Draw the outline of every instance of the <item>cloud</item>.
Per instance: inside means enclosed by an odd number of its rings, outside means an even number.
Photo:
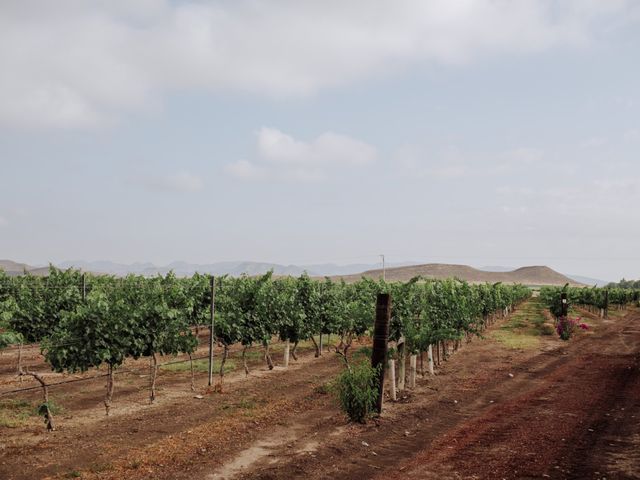
[[[347,136],[331,132],[326,132],[309,142],[300,141],[276,129],[264,127],[258,133],[258,151],[261,158],[274,163],[285,164],[310,165],[332,164],[351,165],[364,165],[373,161],[376,156],[376,149],[365,143]]]
[[[626,131],[625,131],[623,135],[624,140],[630,142],[640,140],[640,129],[630,129]]]
[[[510,215],[519,216],[524,215],[528,212],[528,208],[524,206],[512,206],[504,205],[500,207],[500,209],[505,215]]]
[[[572,221],[580,219],[600,223],[615,219],[623,219],[628,217],[628,209],[624,206],[637,204],[640,200],[640,177],[633,176],[626,178],[600,178],[545,186],[541,183],[538,188],[502,186],[496,190],[502,199],[520,203],[531,211],[535,210],[542,215],[550,219],[557,214],[574,217]],[[503,208],[504,213],[511,213],[517,211],[514,207],[510,210]]]
[[[496,189],[497,194],[510,196],[515,195],[528,197],[535,194],[535,190],[530,187],[521,187],[505,186],[501,186]]]
[[[591,137],[586,139],[580,143],[580,147],[585,149],[598,148],[604,146],[608,141],[608,139],[604,137],[597,136]]]
[[[155,190],[179,192],[196,192],[202,190],[204,186],[204,183],[200,177],[185,171],[173,174],[161,176],[153,176],[142,181],[143,184],[150,188]]]
[[[461,177],[466,176],[468,172],[468,168],[463,165],[452,165],[448,166],[437,167],[429,170],[430,174],[436,177],[443,178],[457,178]]]
[[[366,143],[348,136],[332,132],[326,132],[309,141],[299,140],[274,128],[262,127],[257,133],[257,157],[255,161],[241,160],[227,165],[224,171],[233,176],[243,179],[259,179],[272,178],[299,181],[315,181],[324,179],[333,170],[351,167],[361,167],[374,162],[377,157],[377,152],[376,148]]]
[[[543,152],[534,148],[524,147],[520,147],[498,154],[496,163],[494,169],[495,173],[509,173],[515,171],[520,171],[524,169],[536,168],[540,168],[544,157]]]
[[[253,179],[264,178],[266,174],[265,170],[246,160],[239,160],[239,161],[231,163],[225,166],[225,171],[229,174],[235,177],[245,179]]]
[[[326,88],[345,85],[419,63],[432,62],[463,65],[491,55],[538,52],[553,48],[584,47],[603,29],[639,19],[637,3],[623,1],[579,1],[525,0],[514,2],[488,0],[438,1],[406,0],[379,2],[374,9],[367,0],[313,2],[301,0],[262,2],[243,0],[228,2],[122,0],[83,2],[76,0],[41,1],[35,0],[4,0],[0,7],[0,123],[30,128],[41,127],[91,128],[116,121],[122,114],[153,108],[171,91],[235,91],[282,97],[309,95]]]
[[[464,177],[471,173],[471,168],[463,153],[459,148],[450,146],[443,149],[439,149],[435,151],[429,147],[416,145],[404,145],[396,150],[392,155],[392,160],[401,175],[414,178],[431,177],[441,179],[450,179]]]

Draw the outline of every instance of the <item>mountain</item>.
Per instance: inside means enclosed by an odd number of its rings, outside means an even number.
[[[474,283],[494,282],[517,283],[534,286],[541,285],[563,285],[567,283],[580,287],[582,284],[545,266],[531,266],[523,267],[507,272],[488,272],[465,265],[435,264],[426,264],[405,267],[387,268],[385,274],[386,280],[397,281],[406,281],[416,276],[435,279],[456,278]],[[363,272],[364,273],[357,275],[340,276],[346,281],[354,281],[362,277],[376,279],[382,277],[383,273],[382,268]]]
[[[49,267],[37,267],[22,263],[16,262],[9,260],[0,260],[0,269],[10,276],[14,276],[21,275],[27,272],[32,275],[39,276],[47,276],[49,272]]]
[[[261,275],[273,269],[274,275],[286,275],[299,276],[305,271],[312,276],[330,276],[354,274],[379,267],[379,264],[359,264],[339,265],[330,263],[303,265],[286,265],[262,262],[242,261],[235,261],[219,262],[208,264],[197,264],[180,261],[176,261],[164,266],[157,266],[151,263],[142,263],[124,264],[107,261],[89,261],[76,260],[62,262],[57,265],[60,269],[74,268],[97,273],[104,273],[123,276],[129,273],[150,276],[158,274],[165,274],[172,271],[179,276],[190,276],[196,272],[205,274],[238,276],[242,274],[253,275]],[[392,263],[393,267],[411,265],[413,262]]]
[[[595,285],[599,287],[603,287],[612,282],[604,280],[579,275],[565,274],[565,276],[574,281],[582,284],[591,286]],[[480,267],[479,270],[490,272],[507,272],[515,270],[515,267],[493,266],[488,266],[484,267]]]
[[[383,275],[379,264],[359,264],[339,265],[330,263],[302,265],[284,265],[272,263],[245,261],[231,261],[206,264],[197,264],[180,261],[173,262],[165,266],[157,266],[148,262],[141,262],[126,264],[107,261],[88,261],[76,260],[61,262],[55,266],[63,269],[74,268],[93,273],[103,273],[123,276],[129,273],[148,276],[167,273],[172,271],[179,276],[189,276],[197,272],[204,274],[239,276],[243,274],[252,275],[260,275],[272,270],[276,276],[298,276],[306,271],[309,275],[317,277],[329,276],[335,278],[343,278],[347,281],[354,281],[362,277],[378,278]],[[431,264],[417,265],[411,262],[388,264],[385,277],[389,280],[407,280],[418,275],[428,278],[458,278],[472,282],[489,282],[520,283],[530,285],[563,285],[567,283],[574,285],[605,285],[610,282],[579,276],[566,276],[544,266],[513,268],[496,266],[476,268],[465,265]],[[9,260],[0,260],[0,268],[10,275],[19,275],[26,271],[35,275],[46,275],[49,267],[36,267]]]
[[[304,265],[303,267],[310,275],[321,276],[332,276],[356,274],[362,272],[379,268],[381,267],[381,263],[369,264],[356,264],[340,265],[329,263],[321,264]],[[395,262],[386,264],[388,268],[414,265],[418,262]]]
[[[66,269],[71,268],[78,269],[89,272],[104,273],[123,276],[129,273],[138,274],[143,274],[146,270],[154,268],[153,263],[142,263],[124,264],[108,261],[91,261],[76,260],[72,261],[67,261],[56,264],[57,268]]]
[[[487,266],[483,267],[479,267],[478,269],[482,271],[491,272],[507,272],[512,271],[516,269],[516,267],[495,266]]]
[[[606,286],[611,282],[609,281],[598,279],[577,275],[567,274],[567,278],[568,277],[575,281],[586,285],[602,287]]]
[[[9,275],[19,275],[34,268],[24,263],[20,263],[9,260],[0,260],[0,269],[5,271]]]
[[[242,274],[256,275],[265,273],[272,269],[276,275],[300,275],[306,268],[292,265],[286,266],[272,263],[250,262],[244,261],[220,262],[209,264],[196,264],[180,261],[173,262],[164,266],[157,266],[151,263],[142,263],[124,264],[107,261],[66,261],[56,265],[61,268],[76,268],[97,273],[104,273],[122,276],[130,273],[135,274],[149,276],[160,274],[166,274],[171,271],[180,276],[190,276],[197,272],[202,274],[227,275],[238,276]]]

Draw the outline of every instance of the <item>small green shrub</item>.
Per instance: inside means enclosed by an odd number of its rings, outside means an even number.
[[[342,409],[347,415],[351,421],[363,423],[371,416],[375,409],[378,393],[376,382],[378,371],[365,362],[359,362],[348,367],[339,375],[335,382],[334,387],[336,395]]]
[[[372,347],[368,346],[364,346],[354,351],[353,356],[354,359],[370,359],[372,354]]]
[[[319,385],[315,386],[314,391],[314,393],[322,395],[326,395],[330,390],[330,386],[326,383],[324,383]]]

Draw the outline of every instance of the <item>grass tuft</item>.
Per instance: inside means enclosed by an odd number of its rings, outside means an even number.
[[[37,408],[31,403],[23,400],[0,400],[0,427],[15,428],[25,425],[28,421],[29,417],[34,416]]]

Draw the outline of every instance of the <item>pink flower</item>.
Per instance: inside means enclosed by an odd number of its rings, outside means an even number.
[[[588,325],[584,323],[581,323],[580,322],[579,327],[584,330],[588,330],[589,328],[589,326]]]

